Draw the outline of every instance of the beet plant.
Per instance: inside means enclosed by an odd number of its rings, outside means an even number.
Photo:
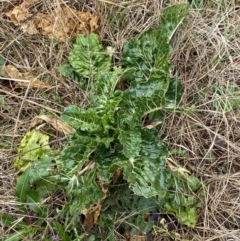
[[[195,227],[197,216],[197,208],[202,206],[197,194],[202,184],[196,177],[185,172],[181,172],[182,169],[168,165],[167,161],[170,157],[170,152],[159,136],[159,132],[164,122],[163,109],[175,109],[183,93],[183,86],[179,80],[169,75],[171,65],[169,61],[172,49],[169,43],[174,33],[188,13],[189,4],[177,4],[163,10],[158,28],[149,30],[131,39],[124,48],[121,58],[122,66],[113,66],[112,56],[106,53],[97,35],[78,36],[66,63],[59,68],[61,73],[77,82],[86,93],[90,104],[86,109],[76,105],[67,106],[61,116],[62,120],[75,129],[75,132],[70,135],[63,150],[56,152],[46,150],[43,154],[39,154],[37,160],[31,162],[18,180],[16,193],[19,201],[29,204],[30,209],[42,216],[46,215],[48,207],[44,200],[52,191],[64,190],[67,198],[66,203],[56,213],[65,221],[61,225],[65,231],[69,230],[79,222],[80,215],[89,215],[91,209],[95,214],[92,226],[97,224],[107,216],[102,211],[102,207],[110,200],[117,203],[127,193],[137,197],[128,203],[136,202],[136,198],[142,203],[150,201],[151,205],[159,207],[162,212],[174,215],[179,222],[190,227]],[[126,189],[121,191],[124,195],[118,195],[121,186],[111,187],[113,180],[117,176],[117,182],[125,183]],[[59,224],[54,224],[60,231]],[[14,165],[20,169],[22,165]]]

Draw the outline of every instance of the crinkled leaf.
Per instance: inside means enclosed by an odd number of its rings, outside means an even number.
[[[165,166],[165,158],[169,155],[166,149],[148,130],[142,130],[142,137],[141,150],[139,158],[129,158],[129,161],[122,162],[124,171],[123,173],[131,188],[137,196],[138,195],[148,198],[158,196],[159,205],[160,204],[165,212],[175,215],[182,223],[192,227],[196,224],[196,210],[199,205],[198,199],[194,196],[193,192],[198,190],[201,186],[200,181],[195,177],[184,174],[184,175],[178,172],[172,172],[167,170]],[[189,209],[191,206],[191,211],[189,214]]]
[[[147,199],[140,196],[132,195],[132,193],[127,186],[126,183],[121,183],[118,187],[114,186],[110,188],[111,196],[107,197],[103,205],[103,209],[106,211],[101,214],[99,221],[99,226],[104,228],[106,231],[101,238],[104,240],[109,240],[109,236],[110,236],[114,228],[115,220],[121,219],[123,214],[127,212],[132,215],[125,215],[124,219],[123,219],[121,224],[125,230],[130,230],[135,229],[134,232],[139,231],[143,232],[147,232],[153,226],[153,222],[144,222],[144,214],[151,212],[156,206],[155,199]],[[106,230],[107,226],[108,230]],[[113,236],[113,240],[115,240]]]
[[[190,5],[187,3],[182,3],[180,4],[176,4],[168,7],[164,9],[162,14],[161,16],[160,25],[159,23],[160,37],[161,35],[163,40],[164,39],[166,38],[169,42],[175,32],[179,26],[183,21],[186,16],[187,16]]]
[[[66,77],[68,77],[72,79],[77,83],[79,84],[82,89],[86,90],[87,82],[84,78],[77,73],[76,73],[72,67],[69,63],[70,62],[67,62],[65,63],[59,67],[58,68],[59,72],[65,76]]]
[[[170,53],[170,47],[166,39],[162,40],[159,34],[159,29],[150,29],[139,36],[132,38],[128,44],[124,48],[122,57],[122,61],[126,67],[132,69],[127,71],[129,74],[130,83],[134,82],[134,86],[138,87],[137,85],[148,81],[153,74],[153,77],[157,70],[160,74],[159,78],[160,77],[166,74],[169,68],[168,58]]]
[[[166,79],[170,66],[168,60],[170,53],[169,44],[166,42],[161,43],[157,37],[157,30],[149,30],[142,35],[131,40],[129,44],[125,47],[124,52],[122,58],[124,65],[131,69],[132,75],[129,80],[130,84],[129,90],[125,91],[123,99],[130,99],[130,103],[135,106],[135,110],[137,108],[139,113],[142,115],[146,112],[152,109],[158,108],[164,105],[165,101],[164,96],[168,88],[169,82],[167,78]],[[163,53],[159,53],[159,49],[161,49]]]
[[[65,147],[57,161],[60,169],[69,175],[73,174],[81,170],[84,164],[89,160],[90,156],[94,154],[94,153],[98,147],[98,146],[105,145],[105,147],[109,147],[110,143],[112,142],[114,138],[110,136],[104,137],[103,137],[96,135],[88,135],[88,133],[78,130],[76,133],[71,136],[67,146]]]
[[[168,153],[164,145],[163,145],[157,140],[155,138],[153,134],[146,130],[142,130],[141,134],[142,136],[141,149],[139,157],[133,158],[129,158],[129,161],[123,166],[124,170],[124,176],[129,183],[131,187],[135,194],[143,196],[147,198],[160,194],[164,194],[163,190],[164,191],[166,187],[165,174],[165,158],[167,157]]]
[[[70,52],[68,60],[74,71],[85,78],[89,79],[89,81],[93,81],[95,79],[104,72],[108,72],[111,65],[111,57],[105,52],[99,39],[98,35],[92,33],[87,36],[81,35],[78,36],[71,52]]]
[[[131,100],[138,108],[141,114],[152,110],[161,108],[165,104],[165,100],[164,96],[169,88],[170,81],[168,77],[170,66],[168,61],[171,53],[171,49],[169,42],[173,34],[188,12],[189,4],[178,4],[164,10],[161,19],[158,29],[153,30],[151,29],[145,32],[139,36],[134,38],[125,46],[122,57],[122,61],[126,67],[131,69],[128,71],[132,73],[129,77],[130,86],[125,95],[129,95]]]
[[[100,114],[102,117],[102,124],[105,130],[106,131],[111,129],[115,129],[117,123],[116,122],[116,117],[115,113],[118,111],[120,102],[122,101],[122,93],[117,91],[116,91],[114,96],[111,98],[109,98],[105,104],[104,108]]]
[[[75,176],[74,176],[73,180],[74,178],[78,179],[73,181],[69,183],[69,185],[67,189],[67,193],[69,196],[73,196],[75,201],[77,204],[79,209],[84,208],[88,209],[89,208],[91,204],[96,204],[100,199],[104,197],[104,193],[99,186],[96,181],[96,167],[93,168],[93,169],[85,173],[79,177]]]
[[[102,136],[93,133],[89,135],[78,125],[77,142],[73,141],[76,136],[72,138],[71,143],[66,152],[71,158],[65,156],[64,160],[69,170],[73,167],[71,173],[81,170],[85,162],[90,159],[90,155],[95,156],[95,169],[74,180],[78,188],[74,188],[69,184],[68,190],[71,190],[69,194],[72,199],[72,205],[67,205],[72,215],[80,207],[96,202],[102,191],[91,197],[89,191],[94,189],[101,190],[96,182],[97,175],[108,183],[110,179],[118,167],[123,168],[123,174],[135,194],[148,198],[153,197],[159,197],[159,201],[166,212],[172,213],[189,226],[193,226],[196,219],[194,208],[189,214],[187,209],[197,203],[191,192],[197,188],[197,182],[175,173],[166,170],[165,162],[168,152],[163,144],[156,139],[159,124],[163,119],[159,110],[167,104],[175,104],[181,99],[182,87],[180,81],[168,77],[170,66],[168,60],[171,53],[169,42],[173,34],[185,16],[189,6],[185,4],[181,4],[176,7],[170,8],[163,12],[162,21],[158,29],[150,30],[131,40],[124,50],[122,61],[126,68],[123,73],[121,69],[116,69],[108,74],[110,67],[109,61],[103,69],[97,60],[94,66],[88,64],[95,61],[86,61],[87,57],[98,60],[104,57],[102,49],[98,49],[98,53],[91,51],[83,36],[81,40],[76,47],[74,55],[81,49],[86,50],[83,55],[85,59],[84,65],[76,61],[74,66],[69,58],[70,63],[77,72],[89,80],[90,89],[89,94],[91,107],[96,111],[95,116],[99,117],[97,124],[102,125],[104,130]],[[130,84],[129,88],[118,95],[118,100],[114,102],[116,84],[122,79],[119,75],[124,75],[124,80]],[[145,117],[149,123],[153,128],[144,128]],[[90,200],[81,199],[83,195],[90,195]],[[82,186],[84,178],[89,175],[93,175],[88,177],[88,181]],[[76,156],[70,154],[77,147]],[[112,136],[104,142],[105,135]],[[98,68],[102,69],[99,73],[93,72]],[[87,150],[87,141],[91,148]],[[95,37],[94,44],[98,45]],[[95,53],[95,56],[87,53]],[[78,140],[81,146],[77,146]]]
[[[96,154],[97,154],[95,158],[96,166],[98,173],[101,177],[102,181],[104,181],[104,183],[109,183],[111,180],[111,178],[115,172],[120,166],[121,168],[122,161],[126,159],[124,155],[121,153],[117,151],[119,147],[119,146],[112,147],[112,150],[109,149],[104,146],[99,146],[97,150],[96,149]]]
[[[89,82],[86,89],[90,102],[90,108],[86,110],[73,106],[66,108],[62,117],[66,122],[76,128],[76,133],[70,136],[69,142],[57,160],[58,167],[63,174],[63,180],[68,182],[66,189],[68,201],[59,214],[64,215],[67,226],[73,225],[77,222],[82,209],[96,203],[103,198],[105,194],[101,188],[103,183],[110,183],[111,179],[120,167],[123,171],[123,175],[134,194],[147,199],[153,198],[157,200],[165,212],[173,214],[184,224],[194,226],[196,219],[196,209],[199,205],[193,192],[199,189],[199,181],[191,176],[168,170],[165,161],[169,154],[166,148],[157,138],[160,129],[163,121],[163,114],[159,111],[167,105],[176,105],[181,98],[182,88],[180,81],[169,77],[171,48],[169,41],[186,14],[189,6],[188,4],[181,4],[164,9],[159,28],[153,30],[149,30],[133,39],[125,46],[122,58],[123,68],[116,67],[111,70],[111,57],[105,53],[97,35],[91,33],[88,37],[79,36],[68,59],[69,63],[65,71],[68,76],[76,73]],[[118,83],[123,80],[129,86],[125,91],[115,90]],[[136,225],[143,221],[142,217],[137,217]],[[88,169],[83,171],[89,164],[93,165]],[[150,229],[146,226],[146,230]]]
[[[100,74],[91,87],[90,96],[90,102],[92,107],[99,111],[102,111],[106,106],[106,104],[111,97],[113,96],[116,86],[118,83],[122,75],[123,70],[119,67],[114,67],[113,71],[107,71]]]
[[[181,211],[177,214],[175,214],[180,221],[182,223],[188,226],[189,227],[190,227],[194,228],[196,224],[197,220],[197,211],[196,207],[194,207],[192,208],[186,209],[185,212],[181,212]]]
[[[138,157],[141,149],[141,143],[142,141],[141,134],[140,130],[134,129],[136,130],[120,130],[119,133],[118,138],[123,147],[123,151],[124,155],[128,158],[131,158]]]
[[[68,198],[68,203],[65,204],[62,209],[59,213],[62,216],[66,219],[65,223],[66,229],[71,226],[75,225],[83,209],[89,209],[92,204],[96,204],[100,200],[104,198],[105,194],[99,186],[96,179],[96,173],[97,171],[95,166],[91,170],[85,173],[80,176],[74,175],[71,179],[69,183],[66,187],[66,191]]]
[[[52,150],[49,145],[49,136],[43,134],[39,131],[34,130],[32,131],[27,132],[23,139],[21,140],[21,144],[19,148],[18,149],[18,156],[15,160],[13,166],[17,169],[23,171],[33,162],[37,161],[40,159],[46,159],[57,154],[57,151]]]
[[[82,131],[85,131],[89,133],[94,133],[101,132],[102,128],[101,121],[101,119],[94,109],[88,108],[90,109],[86,110],[75,105],[70,105],[64,109],[64,111],[61,116],[62,119],[71,126]]]
[[[201,203],[194,193],[201,187],[200,181],[196,178],[187,174],[184,175],[178,172],[167,171],[170,178],[167,183],[168,187],[166,194],[164,198],[160,196],[158,198],[160,202],[163,206],[166,212],[172,214],[177,217],[180,222],[190,227],[194,227],[196,223],[197,219],[197,208],[201,206]],[[193,187],[194,189],[190,188]]]
[[[120,79],[122,75],[122,68],[118,67],[114,67],[112,72],[110,71],[111,61],[111,57],[104,51],[102,46],[97,35],[92,33],[86,37],[82,35],[79,36],[69,56],[70,69],[68,65],[64,70],[67,69],[70,73],[71,68],[81,76],[88,79],[88,90],[89,100],[91,104],[91,107],[97,110],[102,110],[108,100],[113,94],[115,90],[116,86]]]
[[[79,135],[80,134],[76,133],[75,134],[71,136],[68,144],[63,151],[60,156],[57,162],[59,166],[62,170],[70,175],[71,173],[73,174],[76,172],[81,170],[84,164],[89,158],[92,153],[96,150],[97,146],[101,143],[101,139],[99,138],[95,138],[95,136],[92,136],[84,135],[84,132]]]

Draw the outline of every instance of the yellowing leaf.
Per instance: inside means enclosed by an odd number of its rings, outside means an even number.
[[[18,155],[14,162],[13,166],[18,170],[23,171],[29,166],[32,162],[37,161],[42,158],[45,158],[50,155],[54,155],[55,151],[50,148],[49,143],[49,138],[48,136],[43,134],[39,131],[29,131],[29,133],[28,131],[22,140],[21,139],[21,144],[19,148],[18,149]]]

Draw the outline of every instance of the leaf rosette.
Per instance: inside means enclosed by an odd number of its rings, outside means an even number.
[[[57,159],[57,165],[66,184],[65,188],[68,198],[68,202],[59,213],[62,217],[67,217],[66,227],[74,224],[83,209],[87,209],[105,198],[105,190],[112,181],[113,177],[117,170],[121,169],[123,178],[128,184],[130,189],[135,195],[150,199],[154,198],[156,205],[161,206],[163,212],[175,215],[182,224],[194,227],[197,219],[196,211],[201,205],[196,193],[201,187],[200,181],[194,176],[169,169],[165,161],[170,155],[168,149],[159,139],[158,134],[164,121],[163,109],[167,106],[175,107],[181,99],[183,88],[179,80],[169,75],[171,65],[169,61],[172,50],[169,42],[176,30],[188,13],[189,4],[178,4],[167,8],[163,11],[158,29],[151,29],[132,39],[124,48],[121,60],[122,67],[113,67],[111,57],[104,50],[98,36],[94,34],[78,36],[72,50],[69,55],[68,62],[59,68],[62,73],[76,81],[87,93],[89,100],[89,109],[84,109],[74,105],[66,107],[61,117],[65,122],[76,129],[75,133],[70,135],[68,143]],[[121,90],[116,87],[123,81],[129,88]]]

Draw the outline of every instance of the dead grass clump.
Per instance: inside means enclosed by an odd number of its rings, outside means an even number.
[[[157,27],[161,11],[161,9],[167,4],[163,1],[155,0],[127,1],[123,2],[119,1],[106,1],[102,0],[97,2],[96,10],[100,16],[101,24],[100,32],[99,33],[105,44],[111,46],[115,47],[117,53],[115,57],[119,58],[119,54],[121,53],[123,47],[128,41],[131,37],[144,31],[152,27]]]
[[[204,207],[199,214],[198,226],[187,235],[190,240],[239,240],[239,218],[240,214],[239,193],[239,181],[240,176],[239,161],[239,99],[239,69],[236,64],[240,61],[238,53],[239,49],[238,26],[239,20],[239,8],[234,3],[216,2],[212,7],[208,0],[198,11],[192,10],[188,20],[188,24],[175,36],[173,62],[173,73],[182,79],[185,89],[181,104],[183,114],[172,114],[167,116],[167,123],[162,133],[170,146],[186,151],[190,155],[176,158],[202,180],[206,188],[206,196],[204,202]],[[182,233],[186,233],[183,228]]]

